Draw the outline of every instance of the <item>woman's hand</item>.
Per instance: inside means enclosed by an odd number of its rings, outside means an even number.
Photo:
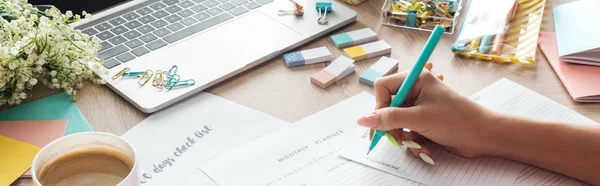
[[[444,84],[441,76],[436,77],[430,72],[431,64],[427,64],[428,69],[422,72],[406,99],[405,104],[402,108],[389,108],[391,101],[407,75],[406,71],[378,79],[375,83],[376,105],[375,111],[371,114],[363,117],[358,120],[359,125],[375,129],[388,131],[388,139],[397,146],[403,145],[409,148],[415,156],[419,157],[428,163],[434,164],[430,148],[430,142],[434,142],[459,155],[467,157],[474,157],[487,154],[482,145],[488,126],[494,123],[487,122],[494,114],[469,99],[458,94]],[[403,131],[403,128],[410,129],[410,132]]]

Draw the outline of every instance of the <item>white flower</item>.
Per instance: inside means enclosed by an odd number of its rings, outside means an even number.
[[[52,70],[50,73],[51,78],[52,77],[55,77],[57,73],[55,70]],[[53,80],[54,82],[54,79]]]
[[[17,65],[18,64],[14,62],[10,62],[9,65],[9,69],[12,70],[16,69]]]
[[[26,99],[27,95],[25,93],[21,93],[20,95],[21,99]]]
[[[58,83],[58,79],[54,78],[50,81],[53,81],[51,82],[55,84]],[[58,87],[57,86],[57,88],[58,88]]]
[[[32,78],[29,80],[29,84],[33,86],[37,84],[38,81],[36,80],[38,79]]]
[[[79,82],[78,84],[77,82],[76,88],[78,89],[82,89],[83,87],[83,83]]]
[[[73,91],[73,88],[69,87],[68,89],[67,87],[66,93],[70,95],[72,95]]]

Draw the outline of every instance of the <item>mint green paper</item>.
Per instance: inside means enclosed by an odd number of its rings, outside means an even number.
[[[81,132],[88,132],[93,130],[87,121],[71,98],[70,96],[65,93],[61,93],[56,95],[51,96],[12,108],[8,110],[0,112],[0,121],[14,120],[12,121],[21,120],[68,120],[68,124],[64,135],[68,135]]]

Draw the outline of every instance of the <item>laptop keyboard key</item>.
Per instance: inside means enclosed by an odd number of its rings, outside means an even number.
[[[208,8],[203,5],[199,4],[200,5],[197,5],[191,8],[190,9],[197,13],[199,13],[207,9]]]
[[[156,28],[160,28],[165,26],[169,24],[164,20],[160,19],[162,20],[158,20],[151,23],[151,25],[155,27]]]
[[[168,5],[172,5],[177,3],[180,1],[178,0],[163,0],[162,2]]]
[[[229,0],[218,0],[219,2],[224,3],[231,1]]]
[[[186,37],[199,32],[206,29],[218,24],[226,21],[234,17],[227,13],[224,13],[217,16],[213,17],[201,22],[189,27],[183,29],[165,37],[163,39],[170,43],[173,43]]]
[[[101,59],[107,59],[120,54],[127,51],[129,49],[125,46],[123,45],[119,45],[115,47],[105,51],[99,53],[98,56]]]
[[[187,26],[189,26],[193,24],[198,22],[197,20],[191,17],[184,19],[180,22],[183,24]]]
[[[126,45],[130,48],[135,48],[143,44],[143,42],[136,38],[136,39],[131,40],[125,43],[125,45]]]
[[[142,8],[136,11],[137,13],[143,16],[144,15],[146,15],[154,11],[148,7],[143,7],[145,8]]]
[[[219,9],[221,8],[216,7],[215,8],[209,9],[207,12],[212,15],[214,15],[212,16],[218,15],[218,14],[223,12],[223,10]]]
[[[101,40],[106,40],[114,36],[114,34],[113,34],[109,31],[105,31],[105,32],[98,34],[97,37]]]
[[[263,5],[273,2],[273,0],[256,0],[257,2]]]
[[[151,8],[155,10],[159,10],[164,8],[167,6],[163,4],[164,3],[158,2],[156,3],[155,3],[149,6],[151,7]]]
[[[175,14],[171,15],[165,18],[166,21],[170,23],[173,23],[181,20],[182,18],[179,16]]]
[[[174,32],[179,30],[185,27],[185,26],[178,22],[171,24],[166,27],[168,28],[172,31]]]
[[[117,35],[121,34],[127,31],[129,31],[123,26],[120,26],[116,27],[112,29],[111,28],[111,32]]]
[[[151,15],[147,15],[139,19],[140,22],[144,24],[146,24],[156,20],[156,18],[155,18]]]
[[[153,35],[155,34],[149,33],[148,34],[141,36],[140,39],[146,43],[148,43],[158,38],[156,37],[158,36]]]
[[[160,11],[157,11],[151,14],[153,15],[153,16],[159,19],[165,17],[169,15],[166,11],[162,10],[158,10]]]
[[[107,30],[113,27],[111,26],[113,25],[108,24],[110,23],[105,22],[104,23],[97,25],[94,27],[95,29],[101,32],[105,30]]]
[[[168,44],[166,42],[160,39],[158,40],[157,40],[153,42],[146,45],[146,47],[147,47],[151,50],[156,50],[163,47]]]
[[[106,60],[103,62],[103,66],[108,69],[110,69],[114,67],[119,65],[120,64],[117,60],[113,58],[113,59]]]
[[[135,58],[136,57],[132,54],[128,52],[126,52],[116,57],[121,63],[124,63],[129,61]]]
[[[185,10],[178,12],[178,15],[185,18],[186,17],[188,17],[194,14],[194,12],[188,9],[185,9]]]
[[[165,28],[161,28],[157,30],[153,32],[153,33],[159,37],[162,37],[166,35],[171,33],[172,32]]]
[[[128,32],[123,35],[128,39],[132,39],[137,37],[141,35],[141,33],[139,33],[139,32],[135,30],[132,30]]]
[[[245,6],[245,7],[251,10],[257,8],[261,6],[260,4],[252,1],[253,2],[249,2],[243,6]]]
[[[139,47],[131,51],[132,53],[138,57],[148,53],[149,51],[149,50],[142,46],[143,47]]]
[[[207,13],[203,12],[201,13],[200,13],[194,16],[194,18],[195,18],[200,21],[202,21],[208,18],[209,17],[210,17]]]
[[[215,6],[219,5],[219,2],[218,2],[214,0],[209,0],[205,2],[204,5],[209,8],[211,8]]]
[[[235,5],[233,5],[233,4],[229,2],[224,2],[226,3],[221,4],[219,7],[224,10],[227,11],[235,7]]]
[[[137,29],[141,34],[145,34],[147,33],[156,30],[150,25],[145,25]]]
[[[113,19],[108,22],[115,26],[117,26],[121,24],[125,23],[125,20],[119,17],[114,19]]]
[[[125,24],[126,27],[130,29],[134,29],[142,25],[139,21],[135,20],[133,21],[131,21]]]
[[[191,0],[196,3],[201,3],[207,0]]]
[[[104,41],[99,44],[101,44],[101,48],[100,51],[103,51],[113,46],[107,41]]]
[[[134,12],[129,12],[131,13],[126,14],[123,16],[125,19],[131,21],[129,20],[133,20],[136,19],[140,17],[140,15]]]
[[[195,3],[188,0],[184,1],[183,1],[180,3],[178,5],[183,8],[188,8],[193,6],[194,4],[195,6]]]
[[[181,8],[176,5],[173,5],[165,9],[166,11],[172,14],[176,13],[177,12],[182,10],[182,8]]]
[[[98,33],[99,33],[96,29],[92,28],[88,28],[88,29],[82,31],[82,33],[86,34],[90,36],[94,35]]]
[[[236,16],[238,16],[247,12],[248,12],[248,9],[247,9],[243,7],[237,7],[229,11],[232,14]]]
[[[232,0],[233,3],[239,6],[244,4],[248,2],[247,0]]]
[[[110,43],[114,45],[117,45],[122,43],[126,41],[126,39],[122,36],[117,36],[115,37],[114,37],[110,39],[109,40]]]

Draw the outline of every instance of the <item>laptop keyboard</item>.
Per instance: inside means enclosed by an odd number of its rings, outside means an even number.
[[[159,1],[155,0],[150,0],[116,13],[110,18],[99,19],[83,25],[78,28],[90,36],[94,35],[100,39],[102,47],[98,55],[100,58],[105,60],[104,65],[107,69],[110,69],[139,57],[147,54],[151,51],[156,50],[176,42],[187,37],[250,11],[273,1],[274,0],[163,0]]]

